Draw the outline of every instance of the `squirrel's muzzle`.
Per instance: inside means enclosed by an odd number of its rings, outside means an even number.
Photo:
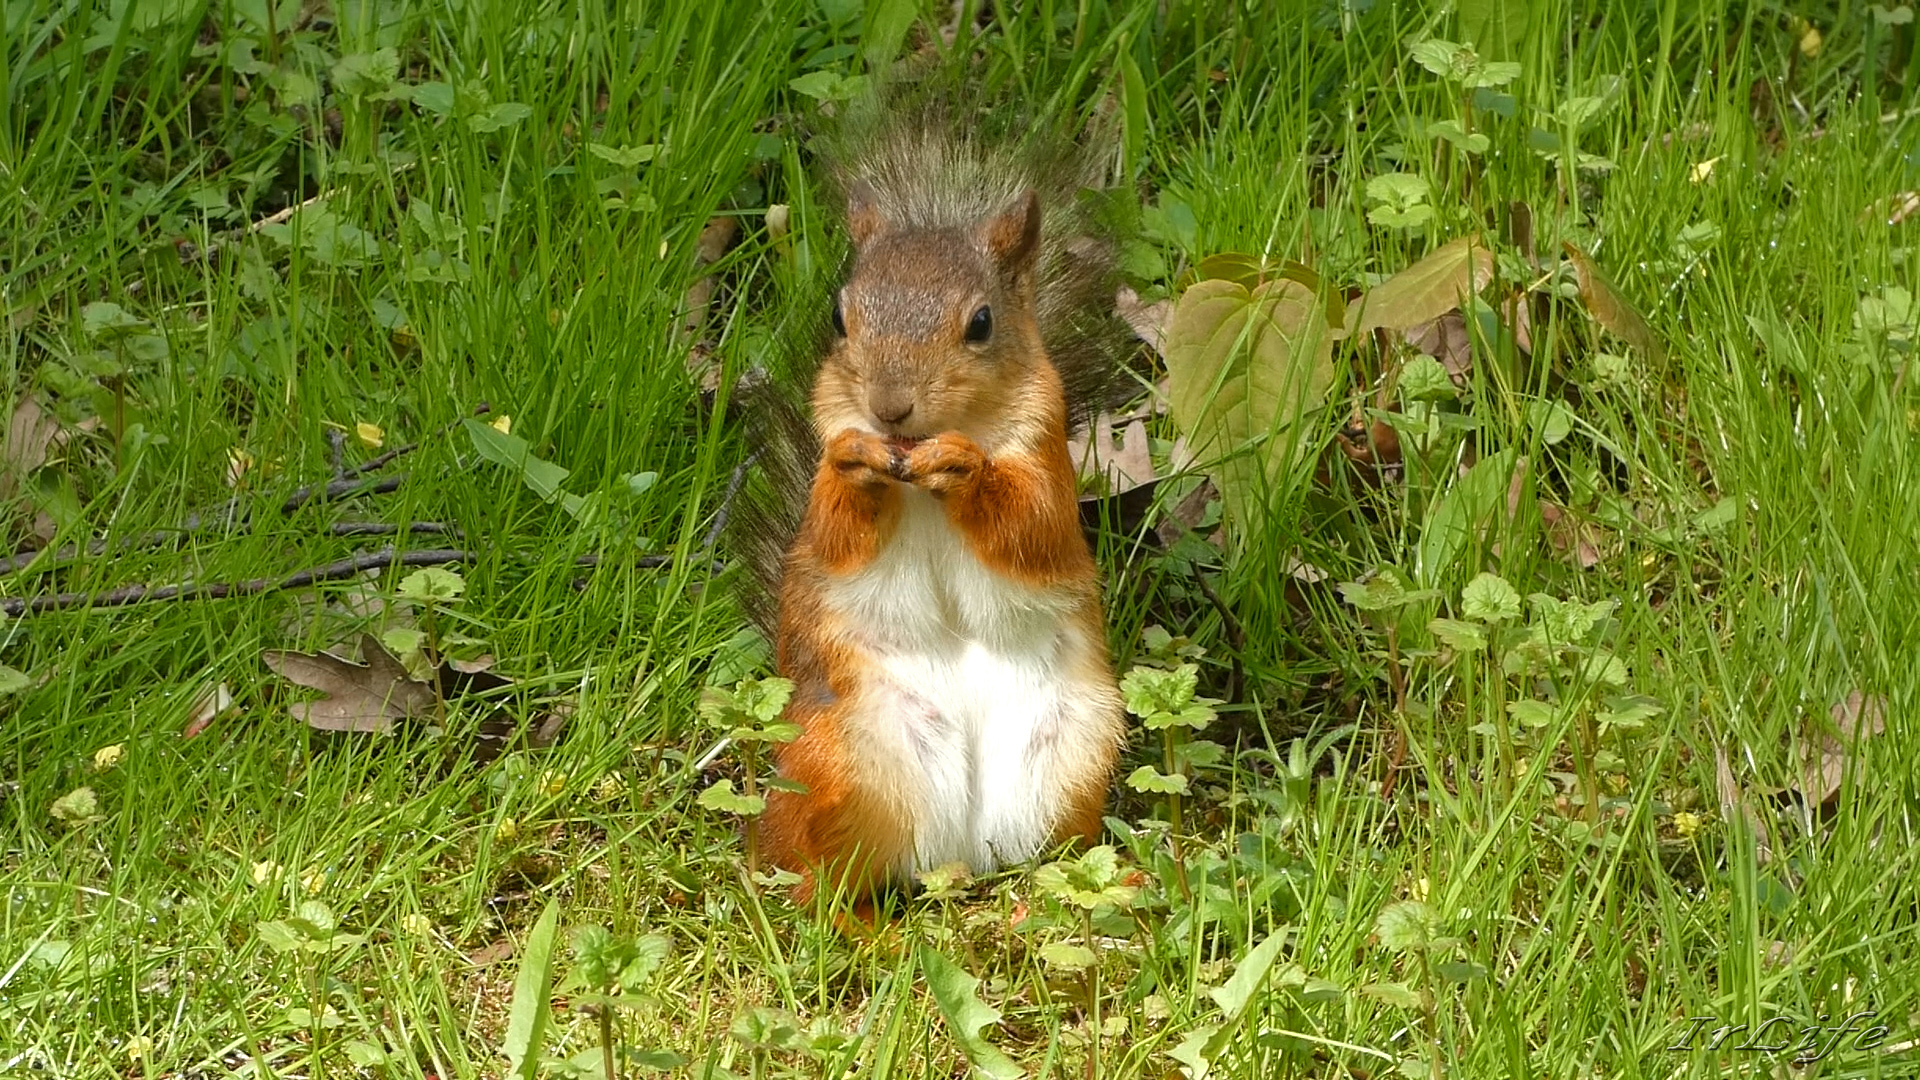
[[[884,424],[898,424],[903,422],[913,413],[914,403],[911,388],[901,384],[881,384],[869,387],[867,398],[868,407],[875,419]]]

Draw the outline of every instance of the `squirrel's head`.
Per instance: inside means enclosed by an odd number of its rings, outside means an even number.
[[[969,226],[928,225],[892,219],[870,184],[856,182],[849,193],[848,219],[854,250],[851,272],[834,306],[835,341],[825,360],[814,406],[823,432],[852,427],[891,437],[919,438],[954,429],[980,440],[1003,427],[1037,368],[1047,368],[1035,315],[1034,278],[1041,237],[1041,207],[1035,191],[1023,191],[1006,207]]]

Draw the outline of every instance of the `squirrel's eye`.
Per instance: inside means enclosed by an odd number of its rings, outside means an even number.
[[[832,312],[832,324],[837,335],[845,337],[847,332],[841,303],[837,297]]]
[[[969,343],[985,343],[992,335],[992,315],[989,307],[983,305],[972,314],[965,332],[965,341]]]

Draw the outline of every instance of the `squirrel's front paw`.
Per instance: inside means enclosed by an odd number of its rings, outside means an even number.
[[[850,428],[840,431],[827,443],[824,460],[848,483],[860,487],[879,487],[900,475],[905,469],[904,454],[873,433]]]
[[[946,493],[974,482],[987,460],[985,454],[974,442],[958,432],[949,431],[925,439],[916,444],[906,459],[906,473],[913,484],[936,493]]]

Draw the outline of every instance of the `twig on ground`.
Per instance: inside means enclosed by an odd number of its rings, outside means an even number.
[[[240,530],[248,527],[253,517],[240,496],[234,496],[212,512],[190,514],[179,528],[156,530],[116,543],[95,540],[83,546],[71,545],[49,553],[45,548],[28,551],[0,560],[0,574],[13,573],[48,558],[50,567],[86,556],[92,557],[129,550],[177,545],[194,534],[211,529]],[[328,431],[334,479],[324,484],[305,485],[288,496],[279,507],[281,515],[290,515],[312,502],[329,501],[364,494],[384,494],[396,490],[409,475],[404,473],[369,482],[366,475],[377,471],[400,457],[417,451],[427,440],[422,440],[397,447],[349,469],[341,463],[344,434]],[[439,429],[431,438],[440,438],[464,421],[464,417]],[[470,415],[479,417],[490,412],[490,404],[481,402]],[[428,522],[406,527],[413,532],[452,531],[421,527]],[[368,533],[338,532],[334,535],[372,535]]]
[[[703,550],[711,551],[721,537],[729,521],[734,502],[746,479],[748,472],[758,455],[757,451],[737,465],[731,475],[714,521],[703,542]]]
[[[1200,590],[1223,620],[1223,624],[1232,653],[1231,683],[1226,696],[1229,701],[1238,700],[1244,679],[1241,657],[1246,647],[1246,637],[1243,624],[1207,580],[1205,572],[1196,572],[1194,578]]]
[[[404,552],[388,547],[372,553],[365,553],[276,578],[264,577],[229,583],[182,583],[157,586],[138,584],[100,592],[72,592],[26,598],[0,598],[0,611],[10,616],[76,608],[115,607],[187,599],[216,599],[265,593],[308,586],[321,582],[348,579],[366,571],[395,566],[419,567],[471,561],[473,553],[459,549],[428,549]]]

